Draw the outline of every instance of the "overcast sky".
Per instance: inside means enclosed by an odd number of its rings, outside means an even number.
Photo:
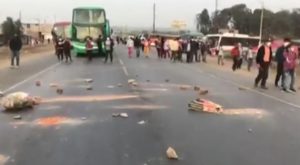
[[[107,13],[108,19],[110,19],[112,25],[139,27],[152,27],[152,6],[154,1],[157,3],[157,27],[170,27],[171,22],[174,20],[183,20],[187,23],[188,27],[194,27],[195,23],[195,14],[199,12],[204,8],[208,8],[211,13],[215,7],[215,0],[4,0],[0,0],[0,18],[1,22],[6,16],[10,16],[17,18],[21,10],[23,22],[36,22],[39,18],[43,23],[44,21],[53,22],[56,17],[56,21],[71,20],[72,8],[82,6],[100,6],[105,8]],[[265,7],[276,11],[283,9],[291,9],[295,7],[300,7],[300,0],[264,0]],[[219,0],[219,8],[229,7],[235,4],[244,3],[251,8],[258,8],[262,5],[262,0]]]

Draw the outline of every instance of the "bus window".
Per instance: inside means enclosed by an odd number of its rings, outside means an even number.
[[[222,37],[222,39],[220,45],[223,46],[232,46],[240,42],[241,42],[243,41],[239,38],[226,37]]]
[[[90,23],[96,24],[100,24],[105,23],[105,16],[103,11],[99,10],[92,10],[92,22]]]
[[[75,23],[79,23],[88,24],[89,22],[89,10],[75,10],[74,13],[74,21]]]

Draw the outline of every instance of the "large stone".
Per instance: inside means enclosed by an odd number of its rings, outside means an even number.
[[[175,150],[176,149],[174,149],[171,147],[169,147],[166,152],[167,156],[169,159],[173,159],[178,160],[178,156]]]
[[[31,96],[27,93],[23,92],[16,92],[9,94],[3,98],[2,97],[1,104],[5,109],[6,110],[22,109],[32,107],[35,105],[39,104],[41,101],[42,100],[38,97],[35,97]]]

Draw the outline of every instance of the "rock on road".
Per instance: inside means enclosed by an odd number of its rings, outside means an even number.
[[[0,158],[6,158],[5,165],[83,165],[105,164],[114,165],[151,165],[182,164],[186,165],[207,164],[220,164],[224,165],[241,164],[245,165],[262,164],[269,165],[298,164],[300,160],[300,132],[299,128],[300,120],[300,103],[298,95],[289,95],[274,89],[267,91],[252,88],[252,80],[233,73],[210,67],[206,64],[194,64],[172,63],[168,60],[158,60],[154,54],[148,59],[143,57],[128,59],[126,53],[125,47],[117,46],[114,64],[104,64],[101,58],[96,58],[90,63],[83,58],[79,58],[69,65],[61,63],[32,78],[19,80],[23,82],[15,86],[11,91],[22,91],[42,97],[45,102],[31,110],[13,113],[0,113]],[[222,105],[232,113],[225,114],[210,114],[188,111],[187,103],[199,96],[198,92],[193,90],[195,85],[210,91],[207,95],[199,97],[212,100]],[[164,153],[169,146],[173,147],[179,156],[179,160],[169,160]],[[50,83],[57,83],[63,90],[62,95],[58,95],[55,88],[48,87]],[[31,67],[37,66],[36,73],[42,71],[41,67],[47,64],[36,61]],[[7,80],[0,79],[3,88],[9,88]],[[127,113],[128,117],[113,117],[112,114]],[[128,79],[134,79],[138,83],[134,86],[128,84]],[[22,120],[16,120],[12,118],[17,115],[22,115]],[[179,88],[183,85],[192,87],[185,90]],[[33,72],[29,71],[24,73],[28,78]],[[89,78],[94,79],[90,84],[84,81]],[[41,86],[37,87],[35,81],[41,81]],[[244,86],[247,90],[239,90],[239,86]],[[92,90],[87,90],[87,86],[92,86]],[[7,71],[7,76],[14,76]],[[50,63],[46,68],[57,62]]]

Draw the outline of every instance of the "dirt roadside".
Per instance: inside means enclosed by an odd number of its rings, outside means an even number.
[[[54,48],[52,44],[48,44],[46,45],[42,45],[34,47],[26,46],[21,50],[20,58],[21,64],[29,60],[34,60],[34,58],[42,57],[40,56],[43,55],[48,55],[52,53],[54,53]],[[5,68],[10,66],[10,51],[8,47],[1,47],[0,50],[0,69]]]

